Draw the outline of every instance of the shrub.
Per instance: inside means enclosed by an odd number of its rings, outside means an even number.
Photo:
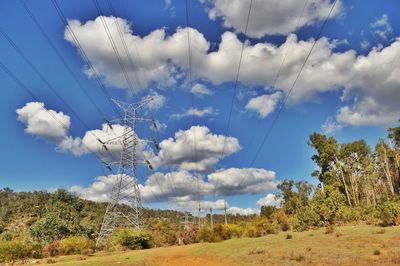
[[[301,208],[297,215],[296,215],[293,227],[295,231],[304,231],[314,227],[319,227],[323,225],[322,221],[320,219],[320,215],[313,210],[312,208],[308,207],[305,207]]]
[[[45,217],[41,219],[34,224],[30,228],[30,233],[32,237],[40,242],[45,243],[50,243],[57,239],[61,239],[69,234],[69,230],[65,222],[57,216],[52,214],[50,214]]]
[[[288,216],[284,213],[284,211],[280,209],[280,210],[277,211],[273,213],[272,218],[271,216],[272,220],[273,220],[277,222],[281,230],[285,232],[286,231],[290,230],[290,225]]]
[[[6,230],[0,234],[0,242],[1,240],[4,241],[11,241],[13,238],[13,236],[10,231]]]
[[[199,229],[198,234],[198,241],[201,242],[212,242],[213,240],[213,233],[209,227],[207,226],[203,226]]]
[[[60,241],[58,240],[54,240],[54,241],[45,247],[43,248],[42,253],[43,257],[54,257],[60,255]]]
[[[288,234],[286,235],[286,239],[290,240],[288,239],[293,239],[293,236],[291,234]]]
[[[94,249],[94,245],[93,241],[92,241],[86,237],[82,236],[71,236],[69,237],[61,240],[60,243],[60,248],[61,254],[66,255],[73,255],[71,254],[78,255],[85,255],[93,253]]]
[[[400,208],[398,203],[392,200],[388,199],[382,199],[377,206],[377,218],[381,219],[381,224],[384,226],[396,225],[400,216]]]
[[[13,264],[18,260],[23,260],[31,256],[32,252],[32,247],[29,245],[19,240],[12,240],[10,241],[0,242],[0,262],[5,263],[9,263]]]
[[[123,229],[115,230],[115,231],[112,236],[111,241],[112,246],[119,246],[117,245],[131,249],[146,249],[152,247],[153,243],[153,237],[151,232],[144,230],[133,229],[125,228],[121,228]]]

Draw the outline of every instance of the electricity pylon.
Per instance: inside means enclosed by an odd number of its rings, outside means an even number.
[[[143,225],[142,206],[136,169],[138,164],[147,164],[148,168],[152,168],[149,161],[143,158],[139,158],[137,152],[137,147],[140,142],[153,142],[139,139],[135,131],[137,122],[152,122],[155,124],[153,119],[150,119],[138,117],[138,112],[150,102],[153,98],[149,98],[140,102],[131,104],[126,103],[116,100],[112,100],[116,105],[124,111],[123,117],[110,121],[108,124],[111,129],[113,124],[118,124],[124,126],[123,134],[112,139],[103,142],[98,139],[105,150],[109,151],[109,146],[114,145],[120,145],[122,148],[119,161],[115,162],[103,162],[110,171],[113,165],[118,166],[117,181],[113,187],[110,196],[110,201],[107,207],[96,244],[98,246],[106,244],[110,237],[116,227],[130,227],[141,228]]]

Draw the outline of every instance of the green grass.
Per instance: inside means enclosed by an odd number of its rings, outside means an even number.
[[[80,260],[81,256],[68,256],[56,258],[56,265],[162,265],[294,265],[400,265],[400,227],[387,227],[383,233],[376,233],[381,228],[370,226],[358,225],[352,226],[337,227],[332,234],[325,234],[325,229],[302,232],[290,232],[292,239],[287,239],[287,232],[258,238],[248,238],[234,239],[216,243],[204,243],[179,247],[158,248],[146,250],[109,253],[101,252],[85,258],[85,260]],[[377,249],[381,254],[375,256]]]

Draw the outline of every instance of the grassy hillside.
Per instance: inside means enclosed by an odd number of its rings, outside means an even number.
[[[181,265],[400,265],[400,227],[389,227],[385,228],[362,225],[338,227],[332,234],[326,234],[324,229],[312,231],[283,233],[257,238],[250,238],[234,239],[216,243],[204,243],[178,247],[157,248],[148,250],[130,251],[109,253],[101,252],[91,256],[67,256],[55,258],[55,265],[172,265],[176,266]],[[47,264],[46,258],[45,260],[30,262],[34,264]]]

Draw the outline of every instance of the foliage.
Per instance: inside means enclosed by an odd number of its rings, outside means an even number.
[[[384,226],[397,225],[400,221],[400,204],[394,200],[390,198],[384,198],[379,203],[378,202],[376,216],[381,220],[381,224]]]
[[[42,253],[43,257],[53,257],[57,256],[61,254],[60,246],[60,242],[59,240],[55,240],[43,248]]]
[[[32,254],[32,246],[23,242],[19,240],[10,240],[12,241],[8,241],[0,242],[0,262],[4,262],[2,263],[8,262],[12,264],[16,262],[15,261],[19,260],[23,260],[31,256]]]
[[[116,246],[120,246],[131,249],[147,249],[153,247],[153,234],[149,231],[136,229],[122,228],[121,229],[115,230],[111,238],[111,245],[115,247]]]
[[[90,254],[94,252],[95,245],[93,241],[88,238],[84,236],[70,236],[60,241],[60,250],[62,255],[70,255],[75,254],[75,255],[79,254],[84,255]]]
[[[30,233],[32,237],[41,242],[46,243],[50,243],[55,240],[60,239],[67,236],[70,232],[67,225],[64,221],[54,214],[48,214],[43,218],[38,221],[30,227]]]
[[[293,228],[296,231],[303,231],[308,230],[315,227],[319,227],[323,225],[323,223],[319,214],[311,207],[304,207],[299,210],[299,211],[295,217]]]
[[[270,219],[272,215],[277,209],[275,206],[271,206],[267,205],[269,206],[261,206],[261,209],[260,216],[262,216],[268,219]]]

